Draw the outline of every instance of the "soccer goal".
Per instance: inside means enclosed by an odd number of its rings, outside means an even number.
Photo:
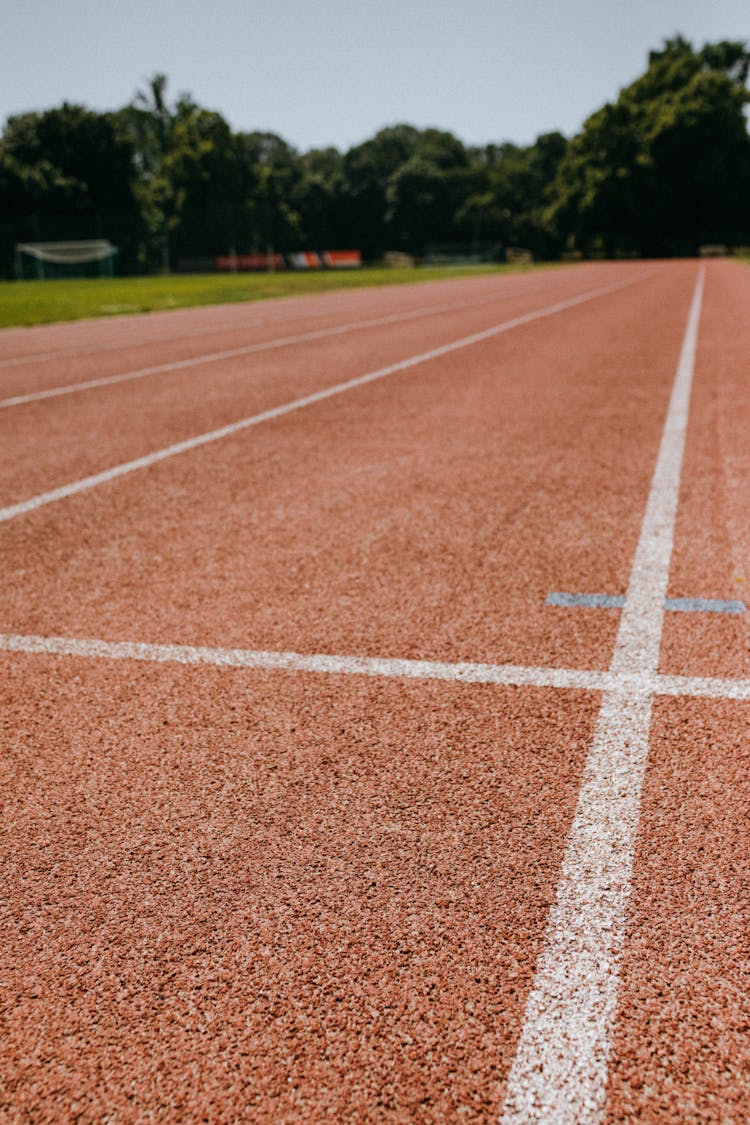
[[[119,249],[106,239],[48,242],[18,243],[15,247],[15,270],[17,279],[113,276],[114,270],[114,259]]]

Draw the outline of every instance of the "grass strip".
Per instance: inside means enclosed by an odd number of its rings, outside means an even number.
[[[0,327],[22,326],[205,305],[259,300],[353,288],[411,283],[477,275],[518,272],[547,267],[503,264],[487,266],[433,266],[409,268],[365,268],[354,271],[323,271],[306,273],[216,274],[151,276],[147,277],[0,282]]]

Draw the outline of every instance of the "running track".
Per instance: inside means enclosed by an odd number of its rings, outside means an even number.
[[[729,262],[610,264],[2,332],[0,336],[0,687],[3,752],[0,1114],[9,1122],[251,1121],[740,1122],[750,1120],[750,613],[750,271]]]

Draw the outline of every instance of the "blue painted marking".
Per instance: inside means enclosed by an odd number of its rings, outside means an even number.
[[[625,603],[625,596],[598,594],[574,594],[558,592],[548,594],[545,604],[568,607],[581,606],[600,608],[622,608]]]
[[[664,609],[673,612],[705,612],[738,615],[747,611],[743,601],[700,598],[665,598]],[[625,597],[620,595],[592,594],[574,594],[562,592],[553,592],[546,597],[546,604],[554,606],[564,607],[621,608],[625,605]]]
[[[744,602],[740,600],[728,600],[697,598],[666,598],[665,603],[665,609],[675,612],[704,612],[734,614],[743,614],[746,610]]]

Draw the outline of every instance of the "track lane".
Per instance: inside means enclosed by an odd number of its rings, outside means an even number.
[[[576,272],[591,279],[592,284],[603,284],[624,267],[607,263],[515,274],[465,278],[394,286],[335,291],[328,293],[225,305],[208,306],[24,328],[0,330],[0,388],[21,391],[49,386],[64,371],[64,381],[73,381],[79,369],[87,377],[143,367],[153,355],[167,361],[215,351],[219,347],[234,347],[270,339],[278,335],[322,329],[365,318],[419,312],[426,307],[496,299],[538,291],[564,292]]]
[[[630,893],[644,775],[648,758],[653,695],[647,691],[616,689],[603,695],[549,923],[532,990],[527,1003],[523,1030],[509,1078],[502,1123],[512,1125],[553,1120],[561,1125],[600,1125],[606,1097],[608,1066],[619,988],[619,964]],[[661,440],[634,556],[610,667],[613,673],[652,675],[657,671],[689,413],[705,275],[701,266],[696,279]]]
[[[4,913],[6,982],[14,1001],[5,1025],[5,1099],[27,1118],[120,1115],[127,1119],[262,1121],[378,1118],[487,1120],[509,1066],[590,734],[595,697],[506,689],[320,678],[134,665],[126,669],[75,661],[1,656],[4,713],[14,732],[0,769],[15,798],[5,807],[3,873],[17,888]]]
[[[622,981],[610,1071],[606,1120],[712,1121],[741,1122],[750,1117],[750,1007],[747,825],[750,802],[750,710],[747,702],[687,699],[655,701],[627,935],[622,957]],[[749,336],[746,327],[750,273],[735,263],[721,262],[709,264],[670,580],[671,596],[684,596],[687,589],[743,596],[748,559],[747,515],[750,466],[747,456],[748,409],[746,365]],[[750,636],[746,615],[678,614],[665,617],[660,669],[668,674],[746,676],[750,661]]]
[[[471,349],[471,377],[457,378],[466,361],[450,355],[388,383],[376,384],[256,429],[250,442],[242,435],[10,522],[2,533],[9,584],[1,631],[416,658],[607,667],[618,613],[576,613],[545,606],[546,594],[565,580],[624,588],[656,448],[681,332],[686,280],[679,278],[667,288],[657,317],[651,290],[639,286],[555,317],[554,331],[539,332],[531,325]],[[644,419],[643,405],[657,402]]]
[[[750,403],[747,387],[747,365],[750,352],[750,270],[734,262],[716,262],[709,271],[697,364],[696,393],[692,411],[675,544],[675,558],[670,581],[670,595],[744,600],[746,612],[738,615],[702,614],[673,614],[666,620],[661,666],[666,672],[691,675],[747,676],[750,669]]]
[[[257,1119],[373,1112],[424,1120],[496,1120],[559,863],[559,838],[545,840],[525,872],[513,866],[528,852],[517,823],[566,833],[598,696],[528,688],[397,684],[5,655],[9,682],[5,716],[20,734],[3,766],[20,798],[8,813],[30,838],[48,848],[29,857],[13,982],[20,985],[10,1036],[15,1100],[42,1113],[59,1096],[103,1113],[127,1091],[167,1121],[200,1115],[210,1103],[220,1120],[250,1106]],[[441,559],[442,593],[412,627],[412,644],[441,634],[440,605],[461,619],[463,585],[489,618],[522,577],[525,612],[514,629],[554,633],[560,659],[575,650],[590,668],[600,652],[608,663],[617,611],[549,610],[543,630],[529,609],[543,584],[523,573],[541,544],[534,507],[522,502],[552,488],[546,510],[548,559],[569,578],[618,580],[631,556],[664,410],[672,312],[683,325],[694,265],[654,309],[632,302],[616,316],[575,320],[512,370],[528,377],[515,397],[497,383],[497,352],[483,358],[457,395],[455,370],[430,375],[442,407],[429,406],[426,383],[336,406],[338,461],[326,426],[309,432],[301,414],[288,434],[298,458],[292,481],[279,482],[288,459],[269,430],[255,460],[228,448],[221,463],[172,463],[159,517],[170,534],[165,580],[152,586],[167,536],[144,538],[155,498],[133,479],[126,493],[84,497],[0,530],[9,561],[11,616],[142,625],[155,605],[166,634],[182,620],[197,632],[242,616],[255,625],[274,589],[279,599],[269,614],[270,629],[287,636],[302,620],[272,617],[291,597],[295,606],[321,605],[319,619],[308,615],[306,636],[324,633],[323,590],[351,597],[332,624],[350,638],[389,599],[391,639],[412,612],[415,579],[434,589],[433,555]],[[652,759],[647,775],[607,1119],[663,1115],[665,1120],[747,1117],[745,989],[740,973],[746,925],[741,865],[747,772],[747,703],[676,701],[656,703]],[[698,371],[684,476],[699,483],[719,471],[721,448],[709,452],[696,426],[711,403],[699,397],[724,351],[720,332]],[[721,556],[700,504],[693,506],[676,542],[672,584],[684,565],[680,551],[703,539]],[[386,888],[376,902],[379,941],[362,941],[367,955],[384,953],[381,976],[357,974],[370,888]],[[413,819],[397,843],[385,831],[395,803],[400,811],[426,810],[436,866]],[[366,517],[391,531],[394,556],[408,559],[405,575],[360,549],[378,544]],[[472,929],[483,908],[504,942],[506,911],[516,911],[496,969],[488,959],[491,940]],[[496,585],[473,577],[482,547],[504,534]],[[249,1042],[241,972],[280,1004],[253,1010]],[[244,931],[224,924],[227,904],[267,891],[244,917]],[[263,523],[242,527],[242,517],[259,502],[276,541],[256,554]],[[40,951],[42,990],[35,998],[23,965],[28,964],[31,939]],[[414,552],[399,527],[428,528],[432,552]],[[434,889],[461,889],[461,906],[435,910]],[[277,962],[247,936],[251,921],[260,918]],[[46,1013],[38,1054],[23,1037],[38,1013]],[[417,874],[427,898],[402,893],[401,873]],[[268,856],[282,862],[281,884],[258,877]],[[190,1067],[206,1066],[212,1088],[185,1085]],[[456,987],[435,1003],[433,967]],[[525,794],[527,758],[537,787],[534,818]],[[363,632],[376,642],[388,638],[386,614]],[[476,524],[466,518],[465,484],[477,491]],[[555,394],[538,372],[547,357],[554,357]],[[330,550],[319,537],[327,522],[343,529]],[[127,907],[134,883],[145,887],[137,914]],[[111,564],[121,580],[94,592]],[[257,866],[241,848],[251,837],[260,848]],[[112,956],[92,963],[90,937]],[[248,745],[264,780],[246,771]],[[173,531],[196,515],[174,551]],[[570,762],[567,723],[579,721]],[[73,812],[73,831],[61,828],[60,810]],[[456,471],[472,438],[472,466]],[[557,774],[564,775],[562,811],[556,805]],[[243,875],[222,880],[229,859]],[[260,581],[256,605],[241,600]],[[741,384],[725,393],[727,415]],[[181,902],[200,926],[186,927]],[[447,939],[441,927],[446,917],[457,924]],[[59,848],[57,870],[43,864]],[[102,1055],[117,1062],[102,1076]]]
[[[526,295],[503,302],[499,315],[491,304],[473,309],[462,308],[438,318],[370,328],[349,336],[328,338],[267,353],[238,357],[202,368],[175,371],[153,380],[98,388],[77,396],[42,401],[0,412],[0,436],[4,453],[0,467],[0,506],[4,507],[16,501],[169,445],[289,401],[340,381],[425,351],[546,305],[546,300]],[[643,274],[624,274],[624,283]],[[582,291],[575,285],[572,297]],[[618,277],[607,284],[620,284]]]
[[[45,379],[28,379],[34,364],[17,359],[8,360],[7,365],[23,367],[14,378],[6,379],[3,393],[11,396],[0,399],[0,408],[22,405],[25,398],[59,397],[67,393],[81,392],[111,382],[164,374],[180,366],[199,365],[202,358],[208,363],[234,358],[240,353],[308,342],[332,334],[343,334],[367,327],[432,316],[479,304],[494,303],[523,294],[523,290],[507,290],[476,294],[469,300],[454,300],[390,310],[376,317],[369,309],[364,317],[344,317],[333,300],[324,312],[300,314],[280,324],[276,321],[257,326],[215,327],[194,335],[158,338],[147,344],[132,344],[128,347],[109,345],[62,357],[51,354],[44,358],[47,365],[55,361],[55,368],[48,370]]]
[[[637,1120],[666,1122],[741,1122],[750,1119],[750,941],[750,859],[747,828],[750,803],[750,755],[748,703],[681,701],[656,702],[627,940],[623,956],[620,1002],[611,1068],[607,1121]]]
[[[295,307],[285,309],[287,300],[217,308],[209,319],[206,309],[186,310],[196,315],[160,314],[156,324],[149,313],[115,326],[107,321],[89,321],[85,347],[46,352],[36,356],[12,355],[0,360],[0,405],[15,395],[47,393],[60,386],[84,385],[90,379],[122,376],[132,371],[170,363],[195,362],[203,355],[267,345],[280,338],[347,330],[368,321],[419,318],[472,307],[540,293],[567,294],[578,272],[584,285],[605,285],[619,268],[595,266],[591,269],[565,269],[521,276],[470,278],[459,282],[406,286],[403,294],[399,287],[359,291],[356,300],[344,291],[297,301]],[[51,344],[66,325],[54,325],[45,330]],[[0,356],[9,349],[5,338],[16,330],[0,331]],[[99,347],[90,345],[92,336],[101,340]],[[649,272],[663,267],[655,263]],[[131,330],[123,336],[124,326]]]

